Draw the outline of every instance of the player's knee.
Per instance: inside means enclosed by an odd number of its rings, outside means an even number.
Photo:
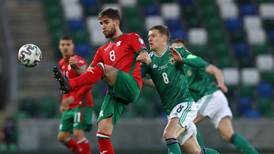
[[[225,141],[230,142],[232,135],[227,133],[221,133],[221,136]]]
[[[201,154],[201,149],[199,148],[192,148],[187,150],[186,149],[186,153],[193,154]]]
[[[67,140],[68,137],[69,139],[69,135],[66,133],[59,133],[57,136],[57,140],[61,142],[63,142]]]
[[[98,130],[99,132],[111,135],[112,133],[112,131],[113,127],[112,122],[110,118],[106,119],[105,119],[99,122],[98,125]]]
[[[74,131],[73,134],[74,138],[78,141],[83,139],[84,137],[85,139],[85,135],[83,130],[76,130],[78,131]]]
[[[166,139],[173,138],[177,138],[175,133],[174,133],[168,129],[165,129],[163,134],[163,138]]]

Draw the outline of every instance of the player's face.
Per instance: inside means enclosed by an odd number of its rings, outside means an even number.
[[[149,44],[151,50],[156,50],[160,48],[163,44],[163,42],[166,42],[167,40],[166,36],[161,34],[160,33],[158,30],[150,30],[148,34],[148,38]]]
[[[99,22],[101,26],[101,30],[103,34],[104,34],[106,38],[111,38],[115,35],[116,31],[116,27],[118,23],[117,23],[118,21],[105,16],[104,16],[100,18],[99,21]]]
[[[184,44],[179,42],[175,42],[177,43],[172,43],[171,46],[173,48],[180,48],[184,47]]]
[[[63,56],[63,57],[67,58],[73,55],[74,48],[74,44],[73,44],[72,40],[60,40],[59,44],[59,48]]]

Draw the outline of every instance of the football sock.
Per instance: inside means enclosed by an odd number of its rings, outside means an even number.
[[[81,154],[91,154],[91,150],[89,142],[86,138],[83,139],[77,142],[78,148],[78,153]]]
[[[203,152],[203,154],[221,154],[219,152],[213,149],[209,148],[202,148]]]
[[[205,148],[205,146],[201,132],[200,133],[199,129],[197,129],[197,133],[196,137],[197,141],[201,148]]]
[[[114,150],[112,146],[112,144],[110,138],[111,136],[110,135],[99,132],[97,132],[97,138],[99,146],[99,150],[100,154],[115,154]]]
[[[168,148],[168,154],[181,154],[181,151],[180,146],[177,139],[173,138],[170,138],[165,140]]]
[[[236,133],[234,133],[231,138],[231,142],[239,151],[244,153],[247,154],[258,154],[258,153],[254,147],[241,135]]]
[[[78,151],[78,146],[76,142],[73,138],[68,138],[64,143],[67,148],[71,151],[75,153]]]
[[[82,86],[87,85],[91,85],[95,83],[99,80],[100,80],[103,75],[103,68],[98,65],[96,65],[96,66],[92,68],[88,68],[86,73],[83,74],[78,77],[74,78],[69,80],[69,84],[72,89]]]

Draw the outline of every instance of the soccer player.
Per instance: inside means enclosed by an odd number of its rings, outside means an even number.
[[[212,123],[219,132],[222,138],[228,142],[232,143],[238,150],[246,154],[258,154],[254,147],[241,135],[237,133],[235,133],[231,122],[232,118],[232,113],[230,109],[226,98],[223,92],[227,92],[227,88],[224,82],[223,76],[221,71],[215,66],[206,62],[200,58],[199,63],[203,64],[203,67],[199,67],[199,68],[188,65],[184,65],[183,70],[187,77],[189,84],[189,88],[191,95],[200,105],[197,117],[195,119],[195,124],[199,123],[206,118],[209,118]],[[183,40],[176,39],[171,46],[175,48],[185,48]],[[175,50],[172,54],[176,61],[184,61]],[[211,78],[212,74],[214,76],[215,80]]]
[[[159,94],[161,99],[164,110],[168,116],[168,122],[164,130],[163,136],[165,139],[168,149],[168,154],[181,154],[180,145],[177,139],[183,132],[184,138],[183,148],[186,153],[199,154],[204,152],[207,153],[219,153],[208,149],[202,150],[197,143],[194,137],[195,126],[193,121],[196,116],[197,112],[197,104],[193,100],[189,92],[186,78],[183,74],[180,68],[181,63],[174,61],[170,54],[171,50],[168,45],[169,41],[169,32],[166,26],[161,25],[157,25],[149,28],[148,39],[151,51],[152,51],[150,55],[146,54],[140,55],[136,59],[142,62],[142,76],[149,75],[154,83],[155,87]],[[195,59],[193,59],[193,55],[184,51],[185,64],[186,63],[192,64],[199,68],[200,64],[199,63],[195,63]]]
[[[97,136],[100,154],[115,154],[110,139],[112,134],[113,128],[123,113],[127,104],[135,102],[139,96],[142,86],[142,82],[140,62],[136,62],[137,55],[146,53],[146,48],[144,42],[137,33],[122,33],[120,26],[120,16],[118,10],[110,8],[103,10],[99,13],[98,17],[102,32],[109,41],[98,49],[89,68],[88,68],[86,73],[77,78],[69,80],[69,85],[59,73],[58,78],[63,86],[61,87],[64,91],[85,85],[93,85],[102,78],[108,85],[108,91],[104,99],[98,119],[98,127]]]
[[[90,130],[92,123],[92,112],[93,100],[91,92],[91,86],[82,86],[77,88],[62,96],[62,99],[60,109],[62,113],[58,136],[58,140],[63,143],[69,149],[73,152],[79,154],[91,154],[91,149],[88,141],[85,136],[84,132]],[[65,36],[60,39],[59,44],[59,48],[62,54],[62,58],[59,62],[59,67],[62,73],[69,79],[75,78],[86,71],[87,64],[83,58],[79,56],[74,53],[74,44],[72,38],[68,37],[69,36]]]

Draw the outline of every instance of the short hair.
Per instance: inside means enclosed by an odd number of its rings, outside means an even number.
[[[70,41],[74,42],[73,41],[72,37],[65,35],[67,36],[63,36],[60,38],[60,42],[62,40]]]
[[[176,38],[177,39],[172,40],[171,43],[181,43],[185,45],[186,41],[185,43],[185,40]]]
[[[119,20],[120,21],[121,20],[119,12],[117,9],[109,8],[102,10],[98,15],[98,17],[99,19],[106,16],[107,17],[112,19],[113,20]]]
[[[168,42],[170,38],[170,34],[167,26],[163,25],[154,25],[156,26],[152,26],[149,30],[158,30],[160,34],[165,35],[166,35],[168,40],[167,40]]]

